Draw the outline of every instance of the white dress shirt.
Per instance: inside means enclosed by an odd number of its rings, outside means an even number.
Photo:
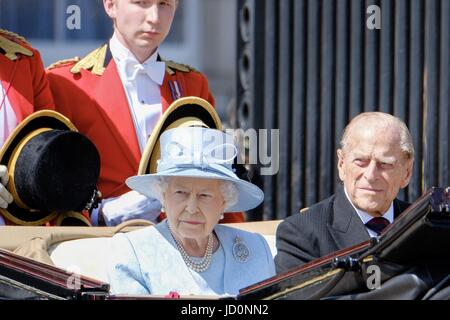
[[[165,63],[157,61],[158,52],[157,51],[142,64],[138,62],[134,55],[120,42],[115,33],[110,41],[110,48],[112,56],[114,60],[127,97],[130,113],[132,117],[141,153],[143,152],[147,141],[162,113],[162,109],[160,89],[164,79],[165,73]],[[150,199],[134,191],[130,191],[116,198],[103,199],[102,204],[91,212],[91,220],[94,225],[98,225],[98,217],[101,210],[105,221],[108,226],[116,225],[124,221],[132,219],[144,219],[155,222],[161,211],[161,205],[157,199]]]
[[[3,145],[11,133],[17,125],[17,119],[14,111],[6,94],[6,89],[1,80],[0,83],[0,139],[0,147]]]
[[[141,152],[142,153],[145,147],[147,141],[162,113],[162,109],[160,87],[163,82],[165,74],[165,63],[157,61],[158,51],[157,51],[143,63],[139,63],[133,54],[120,42],[115,33],[110,41],[110,49],[117,66],[119,75],[122,81],[127,97],[131,114],[134,124]]]
[[[351,200],[350,199],[346,190],[344,186],[344,188],[345,194],[347,198],[352,205],[355,210],[362,221],[364,225],[374,217],[369,214],[366,212],[355,207]],[[385,218],[391,223],[394,221],[394,213],[393,202],[392,202],[388,210],[381,216]],[[372,230],[366,227],[366,229],[371,237],[377,237],[378,235]]]

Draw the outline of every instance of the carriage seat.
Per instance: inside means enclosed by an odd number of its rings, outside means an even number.
[[[6,248],[18,254],[43,262],[54,265],[71,273],[76,273],[97,280],[108,282],[106,265],[109,242],[112,236],[118,232],[127,232],[152,224],[147,221],[139,220],[130,220],[116,227],[92,227],[88,228],[78,227],[30,227],[29,232],[34,231],[34,236],[28,235],[28,239],[24,234],[21,240],[16,237],[16,244],[10,243]],[[273,257],[276,253],[275,242],[275,233],[280,221],[262,221],[260,222],[249,222],[228,224],[229,226],[240,229],[261,234],[269,244]],[[1,229],[0,234],[4,232]]]
[[[62,242],[56,244],[51,246],[48,251],[51,258],[55,265],[70,272],[74,272],[99,280],[107,282],[106,257],[107,251],[104,249],[109,247],[110,237],[100,237],[98,238],[80,239]],[[264,221],[260,222],[252,222],[228,224],[229,226],[252,232],[261,233],[268,243],[274,257],[276,253],[275,242],[275,234],[279,221]]]

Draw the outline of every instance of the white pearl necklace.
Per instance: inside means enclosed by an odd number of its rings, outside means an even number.
[[[208,241],[204,256],[199,262],[194,261],[188,254],[185,250],[183,246],[178,241],[175,237],[169,225],[169,230],[177,246],[178,251],[180,252],[183,259],[187,266],[192,270],[199,273],[206,271],[209,267],[211,263],[214,242],[214,238],[211,233],[208,237]]]

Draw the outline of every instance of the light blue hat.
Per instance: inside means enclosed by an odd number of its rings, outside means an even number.
[[[130,177],[126,180],[126,184],[132,189],[151,198],[155,197],[160,187],[161,177],[186,177],[223,180],[233,182],[237,190],[237,203],[225,209],[228,212],[237,212],[250,210],[258,206],[264,199],[264,192],[255,185],[237,177],[232,168],[233,161],[237,155],[237,149],[235,145],[233,136],[218,130],[198,127],[183,127],[165,131],[160,137],[161,157],[158,161],[157,173]]]

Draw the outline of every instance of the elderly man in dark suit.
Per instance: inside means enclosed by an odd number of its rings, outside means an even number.
[[[337,151],[339,177],[343,183],[334,195],[312,206],[302,213],[295,213],[280,224],[277,231],[276,241],[277,251],[275,262],[278,273],[285,271],[341,249],[355,245],[377,235],[403,211],[409,204],[396,199],[399,190],[407,186],[411,177],[414,158],[414,149],[410,132],[404,122],[389,114],[378,112],[367,112],[356,116],[345,129],[340,147]]]

